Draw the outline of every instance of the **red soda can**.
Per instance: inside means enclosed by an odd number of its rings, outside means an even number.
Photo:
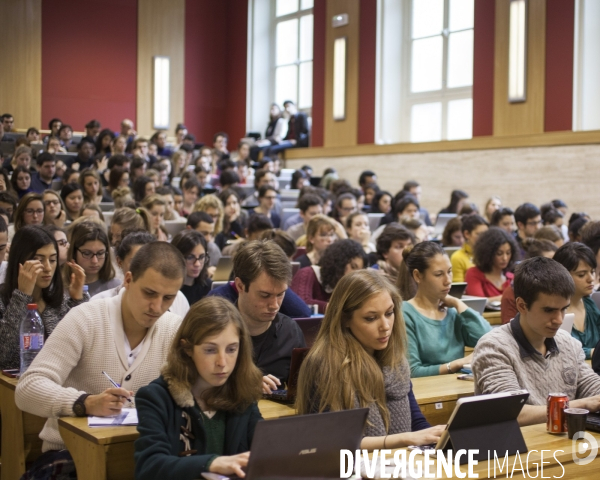
[[[569,399],[567,395],[563,393],[549,393],[547,400],[547,432],[554,434],[563,433],[568,431],[567,428],[566,416],[564,410],[569,407]]]

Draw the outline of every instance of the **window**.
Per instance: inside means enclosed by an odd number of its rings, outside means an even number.
[[[376,135],[378,143],[419,142],[472,138],[473,31],[474,21],[474,0],[413,0],[402,2],[401,8],[393,4],[393,0],[380,0],[378,15],[378,65]]]
[[[275,87],[273,100],[280,105],[286,100],[292,100],[302,110],[310,109],[312,105],[312,70],[313,48],[313,0],[276,0],[274,28],[275,50],[275,58],[273,70]]]
[[[248,31],[247,116],[246,122],[248,131],[263,132],[267,124],[270,104],[274,102],[282,106],[283,100],[293,100],[299,108],[310,116],[312,104],[313,64],[313,8],[314,0],[249,0]]]
[[[600,58],[598,54],[598,46],[600,42],[600,3],[596,0],[576,0],[575,23],[574,82],[573,109],[573,130],[600,130],[600,90],[598,86],[600,79]]]

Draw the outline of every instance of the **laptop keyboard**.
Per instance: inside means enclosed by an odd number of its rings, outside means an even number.
[[[594,431],[595,432],[600,432],[600,414],[596,413],[591,413],[587,415],[586,424],[586,430]]]

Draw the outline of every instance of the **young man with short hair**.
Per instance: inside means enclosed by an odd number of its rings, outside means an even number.
[[[83,138],[77,146],[78,153],[76,157],[71,160],[67,165],[70,168],[77,164],[78,166],[77,170],[81,171],[87,168],[91,168],[94,164],[93,158],[95,153],[96,148],[94,143],[91,138]]]
[[[360,189],[364,192],[365,187],[370,184],[376,184],[377,182],[377,176],[375,172],[370,170],[366,170],[360,173],[359,180],[358,179]]]
[[[323,202],[320,197],[314,194],[306,194],[301,197],[298,202],[299,214],[303,222],[293,225],[285,231],[296,241],[304,235],[305,236],[308,223],[314,216],[323,213]]]
[[[292,279],[292,271],[291,266],[284,252],[274,241],[251,241],[242,246],[235,255],[233,269],[235,277],[234,283],[238,294],[237,306],[252,338],[255,364],[263,371],[263,390],[266,394],[276,389],[288,379],[292,352],[294,348],[306,347],[302,331],[293,320],[279,311]]]
[[[56,161],[54,155],[47,152],[45,152],[38,155],[36,162],[37,164],[38,171],[32,175],[30,188],[36,193],[42,193],[46,190],[51,188],[53,179],[54,179],[56,168]]]
[[[8,133],[13,131],[14,122],[14,118],[12,114],[8,113],[6,113],[1,116],[1,119],[3,127],[5,133]]]
[[[43,452],[53,451],[45,459],[49,464],[65,446],[58,429],[58,418],[65,416],[108,416],[118,414],[128,399],[140,388],[148,384],[159,376],[172,340],[181,322],[180,316],[167,312],[182,285],[185,273],[185,259],[175,247],[165,242],[153,242],[142,247],[132,260],[121,290],[117,296],[86,303],[74,308],[61,320],[32,364],[21,378],[15,394],[16,403],[20,409],[48,419],[39,437],[43,440]],[[102,372],[106,372],[120,387],[113,387]]]
[[[528,238],[533,237],[538,230],[542,227],[542,219],[540,209],[531,203],[524,203],[517,208],[514,213],[514,216],[517,227],[517,231],[515,233],[515,238],[517,241],[521,254],[521,258],[525,258],[525,250],[522,243]]]
[[[371,268],[378,270],[395,284],[398,278],[399,270],[403,262],[403,251],[406,247],[417,243],[415,235],[405,227],[394,222],[387,225],[378,237],[376,246],[378,259],[376,264]]]
[[[222,254],[218,247],[214,242],[215,223],[213,218],[206,212],[199,211],[197,212],[193,212],[188,216],[187,221],[186,228],[195,230],[201,233],[205,238],[208,244],[208,253],[210,258],[209,271],[210,276],[214,275],[215,268]],[[210,270],[212,267],[212,273]]]
[[[451,259],[453,278],[453,282],[464,282],[467,270],[474,266],[473,259],[473,250],[478,237],[483,233],[488,230],[488,223],[484,218],[478,215],[467,215],[462,217],[461,222],[461,231],[465,240],[461,248],[452,254]]]
[[[418,182],[414,180],[410,180],[405,183],[402,190],[412,195],[421,203],[422,188]],[[427,226],[433,226],[428,210],[422,207],[419,208],[420,218],[424,220],[424,221]]]
[[[518,419],[521,426],[545,422],[547,398],[550,392],[564,392],[569,398],[571,407],[588,409],[591,413],[600,410],[600,377],[585,362],[585,356],[580,342],[560,328],[575,288],[571,275],[561,264],[545,257],[534,257],[524,261],[515,268],[514,290],[518,314],[508,323],[489,332],[480,339],[474,351],[472,365],[475,381],[475,395],[488,394],[525,389],[531,394]]]

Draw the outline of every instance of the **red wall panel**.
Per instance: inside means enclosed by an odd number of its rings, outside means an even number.
[[[136,119],[137,44],[137,0],[107,0],[92,2],[84,2],[76,0],[43,0],[42,5],[42,125],[45,129],[50,119],[56,117],[69,124],[77,131],[82,131],[89,120],[98,119],[104,127],[118,130],[120,121],[125,118]]]
[[[247,20],[248,7],[247,0],[186,0],[185,60],[185,122],[190,132],[195,134],[198,141],[211,145],[213,134],[219,131],[226,131],[230,137],[230,150],[237,148],[237,140],[245,135],[246,115]]]
[[[358,117],[358,125],[357,140],[358,144],[374,144],[375,116],[376,76],[376,41],[377,19],[377,2],[368,0],[361,0],[360,5],[359,55],[359,80]]]
[[[572,124],[574,49],[575,0],[547,0],[546,9],[546,57],[545,88],[545,131],[557,131],[572,130]]]
[[[494,74],[494,46],[495,24],[495,2],[488,0],[475,0],[474,31],[473,100],[473,136],[485,136],[493,134]]]
[[[324,145],[324,115],[325,93],[325,55],[326,33],[326,4],[325,0],[316,0],[313,7],[314,23],[313,64],[313,96],[312,115],[311,146],[318,147]]]

